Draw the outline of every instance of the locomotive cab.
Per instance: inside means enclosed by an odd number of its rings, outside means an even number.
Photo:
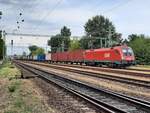
[[[122,64],[127,65],[131,65],[135,64],[135,59],[134,54],[132,48],[128,47],[123,47],[122,50]]]

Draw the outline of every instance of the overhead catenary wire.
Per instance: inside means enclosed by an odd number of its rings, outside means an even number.
[[[47,18],[58,6],[63,0],[58,0],[58,1],[55,6],[54,6],[50,12],[47,13],[49,14],[43,15],[45,16],[41,19],[40,23],[38,23],[37,27],[35,24],[36,28],[35,26],[34,30],[37,30],[39,27],[43,22],[43,20]],[[109,9],[105,11],[104,12],[104,13],[108,13],[115,10],[116,9],[123,6],[124,5],[133,0],[127,0],[124,2],[122,2],[116,6]],[[32,3],[34,3],[33,1]],[[26,5],[28,5],[27,3]],[[103,3],[103,2],[102,1],[102,3]]]
[[[56,8],[60,5],[63,0],[59,0],[56,4],[51,10],[52,11],[48,12],[49,13],[45,15],[40,21],[40,23],[33,29],[37,30],[44,20],[53,13]]]
[[[35,11],[37,11],[38,8],[37,7],[39,5],[40,0],[36,0],[35,2],[32,2],[32,5],[31,6],[33,6],[33,7],[30,8],[30,11],[31,13],[35,13]],[[34,6],[36,6],[34,7]]]
[[[109,9],[102,12],[103,14],[112,12],[113,11],[127,4],[132,1],[134,0],[128,0],[124,2],[122,2],[119,4]]]

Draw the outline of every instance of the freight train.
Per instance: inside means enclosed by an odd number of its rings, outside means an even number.
[[[72,51],[60,52],[45,54],[47,55],[38,56],[33,59],[33,58],[29,60],[44,61],[46,61],[50,63],[56,63],[60,62],[64,63],[68,63],[72,64],[75,63],[89,65],[100,66],[105,65],[109,67],[125,67],[130,66],[135,64],[135,57],[132,48],[129,47],[125,45],[121,45],[123,46],[117,46],[109,48],[92,49],[86,50],[78,50]]]

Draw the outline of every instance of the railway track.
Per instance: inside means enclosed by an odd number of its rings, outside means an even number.
[[[150,72],[150,69],[143,69],[131,68],[127,68],[127,70],[132,70],[145,72]]]
[[[140,76],[149,77],[150,75],[150,70],[146,70],[132,69],[131,68],[125,69],[115,69],[111,68],[97,67],[88,66],[80,65],[65,64],[59,63],[60,64],[56,63],[55,64],[55,65],[59,65],[64,66],[73,67],[86,69],[90,69],[98,71],[107,72],[115,73],[122,74],[135,75],[135,76],[140,75]]]
[[[60,66],[54,65],[49,65],[45,64],[47,65],[40,63],[37,64],[39,65],[44,66],[56,69],[63,70],[71,72],[80,74],[92,77],[100,78],[109,80],[118,82],[125,83],[138,86],[150,88],[150,81],[146,81],[134,79],[122,77],[110,75],[103,74],[99,74],[94,72],[91,72],[87,71],[89,72],[79,69],[69,68],[62,66],[64,67]],[[32,63],[34,64],[33,61]],[[34,63],[36,64],[38,63]]]
[[[97,107],[97,108],[102,109],[107,112],[110,113],[150,113],[150,102],[149,102],[135,98],[128,96],[120,94],[110,91],[106,90],[91,86],[87,84],[77,81],[78,80],[69,79],[61,75],[62,76],[55,74],[57,73],[52,73],[45,71],[42,70],[42,67],[40,68],[35,67],[24,63],[16,62],[15,62],[16,64],[33,73],[38,75],[40,77],[47,80],[48,81],[50,81],[56,84],[72,93],[76,95]]]

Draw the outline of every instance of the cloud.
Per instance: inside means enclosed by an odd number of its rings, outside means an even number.
[[[122,33],[125,38],[128,34],[133,33],[142,33],[142,32],[150,35],[149,31],[150,29],[149,20],[150,16],[149,12],[150,8],[149,6],[150,2],[149,0],[145,0],[145,2],[132,0],[128,3],[125,3],[129,0],[106,0],[108,1],[102,0],[68,0],[61,0],[63,1],[57,0],[29,0],[28,2],[25,0],[0,0],[0,8],[3,9],[7,9],[7,8],[10,10],[4,11],[3,20],[3,25],[7,26],[7,30],[10,32],[17,27],[16,25],[16,21],[19,21],[24,18],[25,22],[19,26],[21,26],[20,32],[33,33],[38,33],[45,34],[50,33],[54,34],[59,33],[60,30],[63,25],[67,25],[71,30],[73,35],[84,35],[84,25],[87,21],[87,20],[93,16],[102,14],[107,17],[113,22],[116,27],[117,31]],[[22,18],[18,16],[21,11],[23,14]],[[60,3],[57,7],[56,6],[59,1]]]
[[[33,3],[40,1],[38,0],[28,0],[28,2],[25,0],[0,0],[0,3],[6,5],[10,5],[16,7],[22,7],[26,8],[28,7],[26,6],[31,6],[35,4]],[[26,7],[24,7],[25,5]]]
[[[150,22],[149,24],[150,15],[149,11],[150,9],[149,4],[150,6],[150,1],[148,0],[131,0],[128,2],[129,0],[0,0],[0,10],[3,11],[2,19],[0,21],[0,28],[2,28],[6,30],[6,32],[13,32],[13,30],[17,28],[18,24],[15,22],[19,21],[20,22],[24,18],[25,22],[19,24],[20,28],[20,29],[15,32],[18,33],[24,33],[41,34],[54,35],[60,33],[60,29],[65,25],[70,28],[73,36],[80,36],[84,35],[84,25],[88,20],[89,19],[96,15],[101,15],[101,14],[110,19],[116,27],[117,32],[119,32],[123,34],[123,38],[125,38],[129,35],[133,33],[135,33],[139,34],[143,33],[146,35],[150,35]],[[29,39],[24,39],[23,42],[26,43],[35,43],[35,41],[38,45],[39,43],[44,45],[45,44],[44,40],[46,39],[42,38],[37,41],[36,39],[30,37]],[[24,15],[20,16],[19,15],[20,11]],[[16,41],[21,39],[15,38],[17,40]]]

